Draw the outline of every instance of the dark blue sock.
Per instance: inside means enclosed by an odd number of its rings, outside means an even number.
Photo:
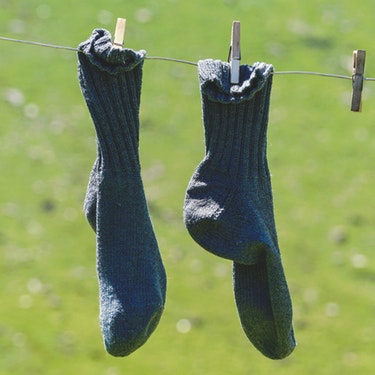
[[[166,289],[166,277],[147,206],[140,170],[139,151],[139,112],[144,51],[136,52],[129,49],[112,48],[111,37],[107,31],[99,29],[94,31],[90,39],[79,45],[79,79],[82,92],[95,126],[98,145],[98,155],[91,173],[85,200],[84,209],[89,222],[96,232],[97,244],[97,269],[99,285],[100,315],[100,322],[106,350],[113,356],[127,356],[145,343],[157,326],[164,308]]]
[[[266,154],[266,137],[273,66],[262,63],[256,63],[252,66],[241,66],[239,86],[230,86],[230,65],[221,61],[207,60],[198,62],[198,68],[201,91],[206,150],[205,157],[196,170],[190,181],[187,189],[184,207],[184,218],[188,231],[197,243],[207,250],[217,255],[234,261],[234,285],[235,297],[241,323],[246,334],[253,344],[265,355],[271,358],[282,358],[289,354],[295,346],[292,324],[292,305],[281,261],[274,219],[271,183]]]

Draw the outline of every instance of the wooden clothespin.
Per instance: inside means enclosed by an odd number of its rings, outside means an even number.
[[[118,48],[122,48],[124,44],[125,31],[126,27],[126,19],[120,18],[117,19],[116,27],[114,35],[113,46]]]
[[[239,84],[240,68],[241,53],[240,48],[240,21],[233,21],[232,25],[231,40],[230,48],[229,53],[229,58],[231,73],[231,84]]]
[[[354,50],[353,53],[353,74],[352,78],[353,84],[352,100],[351,107],[351,111],[360,112],[362,111],[362,95],[364,76],[364,69],[365,65],[366,51],[362,50]]]

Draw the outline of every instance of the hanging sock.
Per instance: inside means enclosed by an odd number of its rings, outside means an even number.
[[[139,148],[139,112],[142,76],[142,69],[145,52],[113,48],[109,31],[96,29],[88,40],[79,45],[79,80],[82,92],[95,126],[98,148],[98,155],[91,172],[84,205],[85,213],[90,224],[96,232],[97,246],[97,270],[99,286],[100,323],[106,349],[113,356],[127,356],[145,343],[157,326],[164,308],[166,289],[166,275],[149,215],[140,171]]]
[[[187,228],[193,239],[205,249],[217,255],[234,261],[234,287],[236,304],[243,329],[250,340],[265,356],[272,358],[282,358],[291,353],[295,345],[292,324],[292,305],[281,261],[274,219],[271,183],[266,154],[266,137],[273,66],[262,63],[256,63],[252,66],[241,66],[239,85],[230,86],[230,67],[228,63],[211,60],[206,60],[198,62],[198,68],[201,92],[206,151],[205,157],[197,168],[188,185],[184,206],[184,220]]]

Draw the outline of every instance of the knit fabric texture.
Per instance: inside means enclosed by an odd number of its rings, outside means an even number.
[[[100,323],[106,350],[113,356],[127,356],[145,343],[157,326],[164,308],[166,289],[166,275],[149,214],[142,181],[139,154],[139,113],[143,62],[146,52],[112,47],[110,32],[102,29],[95,29],[88,40],[79,45],[78,59],[79,83],[95,127],[97,139],[98,154],[90,175],[84,206],[84,210],[88,221],[96,233],[97,251],[97,270],[99,287]]]
[[[295,346],[292,324],[292,304],[281,260],[274,218],[272,189],[266,154],[268,118],[273,66],[265,63],[256,63],[252,66],[243,65],[240,69],[240,85],[230,85],[230,64],[215,60],[205,60],[198,63],[198,69],[202,102],[203,121],[205,136],[205,156],[193,175],[187,189],[184,206],[184,220],[187,228],[193,239],[205,249],[217,255],[234,261],[233,272],[235,299],[242,326],[247,336],[257,349],[270,358],[282,358],[290,354]]]

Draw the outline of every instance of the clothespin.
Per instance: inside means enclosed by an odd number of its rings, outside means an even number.
[[[364,69],[365,65],[366,51],[362,50],[354,50],[353,53],[353,77],[352,75],[353,87],[352,98],[351,111],[360,112],[362,111],[362,95],[364,76]]]
[[[117,19],[116,27],[114,35],[113,46],[118,48],[122,48],[124,43],[125,32],[126,24],[126,19],[120,18]]]
[[[241,55],[240,46],[240,21],[233,21],[232,25],[231,40],[229,55],[228,59],[230,63],[231,75],[231,84],[239,84],[240,66]]]

